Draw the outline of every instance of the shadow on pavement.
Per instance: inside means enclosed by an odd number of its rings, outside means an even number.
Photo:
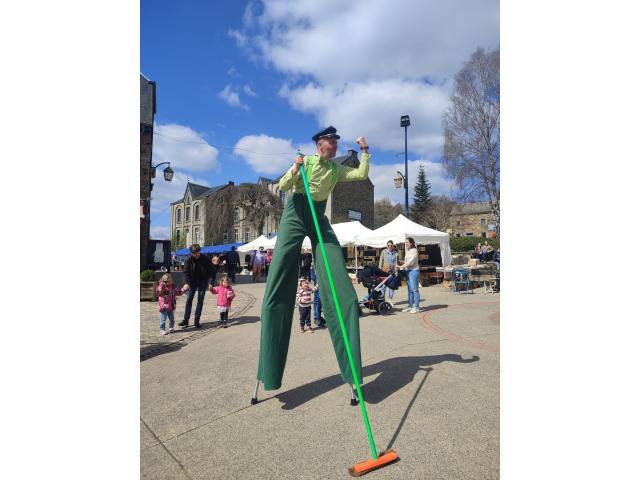
[[[424,312],[446,308],[450,305],[442,304],[436,304],[434,305],[430,305],[421,310],[421,313]]]
[[[476,356],[466,360],[457,354],[443,354],[445,355],[397,357],[385,360],[363,368],[363,375],[365,379],[369,376],[379,374],[374,380],[364,384],[361,388],[366,402],[372,404],[376,404],[382,401],[411,382],[419,371],[426,371],[425,367],[448,361],[460,363],[470,363],[478,361],[480,357]],[[287,410],[293,409],[316,397],[345,384],[340,375],[336,374],[284,392],[275,396],[284,404],[280,408]],[[348,400],[347,392],[345,388],[345,404]]]
[[[191,323],[185,330],[177,326],[175,333],[171,334],[167,337],[167,341],[161,342],[141,342],[140,349],[140,360],[143,361],[159,355],[174,352],[180,349],[195,340],[219,328],[220,321],[208,321],[201,323],[201,329],[195,329]],[[261,318],[257,316],[243,316],[229,319],[229,327],[258,322]],[[176,341],[171,339],[177,337]]]

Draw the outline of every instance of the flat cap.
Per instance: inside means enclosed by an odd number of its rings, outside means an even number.
[[[324,138],[334,138],[338,139],[342,138],[337,134],[337,129],[332,126],[330,126],[313,135],[312,140],[317,143],[319,139]]]

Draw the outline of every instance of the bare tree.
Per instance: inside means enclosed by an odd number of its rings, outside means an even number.
[[[432,196],[432,203],[428,219],[428,226],[439,231],[446,232],[451,226],[451,214],[456,204],[457,203],[444,195],[440,196]]]
[[[399,204],[393,204],[389,198],[386,197],[381,200],[374,202],[374,228],[378,228],[393,220],[400,214],[404,212],[403,207]]]
[[[445,137],[443,161],[449,175],[454,179],[460,191],[460,200],[467,201],[488,200],[495,218],[497,234],[500,230],[500,186],[499,182],[500,164],[500,60],[499,49],[487,52],[483,48],[478,48],[456,76],[454,90],[450,98],[449,110],[444,114],[443,123]]]

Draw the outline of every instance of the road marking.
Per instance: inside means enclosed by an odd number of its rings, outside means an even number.
[[[474,348],[495,353],[499,353],[499,348],[479,342],[474,341],[460,336],[454,333],[444,329],[433,322],[431,318],[434,312],[439,310],[432,310],[424,313],[421,317],[421,323],[427,328],[455,343],[465,346]],[[450,305],[449,308],[458,307],[463,307],[475,305],[482,305],[500,303],[498,302],[480,302],[477,303]]]

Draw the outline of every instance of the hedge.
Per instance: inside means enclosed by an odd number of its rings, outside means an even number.
[[[463,237],[450,237],[450,247],[452,252],[469,252],[474,251],[478,243],[483,243],[486,241],[495,249],[499,248],[500,244],[500,240],[497,238],[487,238],[471,236],[467,236]]]
[[[154,271],[150,269],[145,269],[147,270],[143,270],[140,274],[140,280],[143,281],[153,281],[154,279]]]

